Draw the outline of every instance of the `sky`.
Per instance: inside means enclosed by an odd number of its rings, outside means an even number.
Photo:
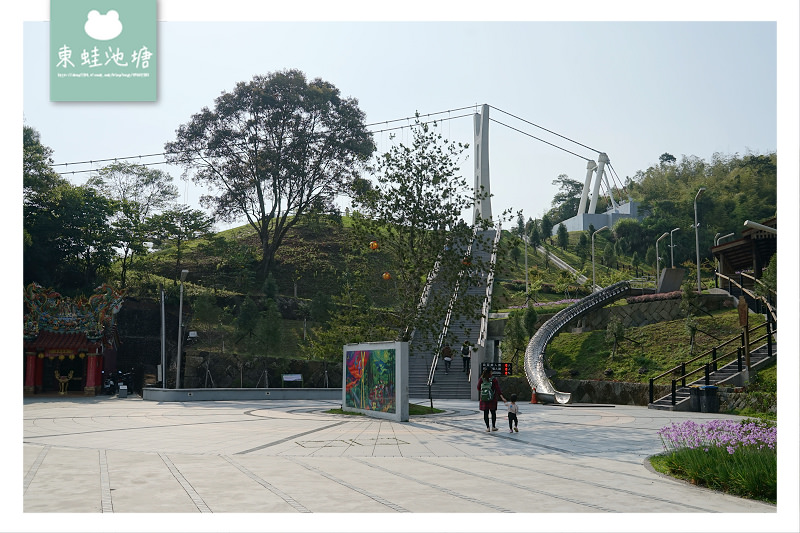
[[[4,158],[16,176],[21,174],[19,121],[36,129],[51,149],[57,172],[100,168],[76,162],[133,157],[133,161],[156,163],[159,159],[138,157],[162,152],[178,127],[236,83],[282,69],[295,68],[335,84],[344,96],[357,98],[380,151],[409,138],[408,128],[395,131],[395,142],[380,128],[402,125],[406,117],[439,113],[441,133],[448,139],[472,145],[472,112],[489,103],[491,118],[523,132],[492,122],[488,132],[493,213],[509,209],[537,219],[548,209],[557,188],[551,183],[561,174],[583,181],[587,158],[596,159],[598,150],[607,153],[620,180],[657,163],[661,153],[710,159],[715,152],[733,154],[779,152],[779,206],[783,243],[779,273],[782,293],[797,294],[798,106],[798,7],[794,1],[775,0],[750,1],[728,0],[651,2],[574,0],[559,2],[412,1],[399,3],[301,1],[297,2],[158,0],[158,95],[155,103],[57,103],[49,101],[48,0],[30,0],[9,5],[0,30],[7,54],[5,70],[7,110],[2,126]],[[197,207],[202,188],[179,180],[181,169],[157,165],[175,178],[183,201]],[[21,180],[16,180],[15,194],[2,195],[3,213],[21,227]],[[738,517],[727,527],[759,527],[759,517]],[[470,183],[473,152],[469,149],[461,165]],[[589,150],[539,129],[530,122],[593,148]],[[67,176],[74,184],[82,183],[90,174],[81,171]],[[18,299],[18,284],[7,284],[7,299]],[[578,157],[534,139],[532,135],[577,153]],[[18,484],[10,494],[19,501]],[[21,280],[21,260],[14,266]]]

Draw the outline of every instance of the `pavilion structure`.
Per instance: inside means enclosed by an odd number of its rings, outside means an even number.
[[[50,289],[45,289],[34,282],[25,287],[24,296],[25,307],[23,339],[24,353],[24,394],[81,392],[85,395],[95,395],[101,390],[105,358],[109,353],[114,353],[116,348],[115,327],[115,317],[122,304],[122,293],[107,285],[98,286],[91,297],[67,298]]]

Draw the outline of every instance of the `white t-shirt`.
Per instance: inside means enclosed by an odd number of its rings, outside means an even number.
[[[519,406],[514,403],[509,402],[508,405],[508,414],[512,413],[517,414],[519,411]]]

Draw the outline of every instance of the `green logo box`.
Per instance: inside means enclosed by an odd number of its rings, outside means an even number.
[[[50,101],[75,102],[118,102],[155,101],[157,96],[157,0],[51,0],[50,7]]]

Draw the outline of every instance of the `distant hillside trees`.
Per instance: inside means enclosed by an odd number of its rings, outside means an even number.
[[[335,196],[347,190],[376,148],[356,99],[343,97],[334,85],[319,78],[309,81],[301,71],[292,69],[256,76],[251,81],[238,83],[232,92],[225,92],[217,98],[213,109],[204,108],[178,129],[175,141],[165,144],[169,161],[183,166],[194,182],[208,186],[213,192],[201,198],[203,205],[211,208],[218,219],[228,222],[244,218],[258,234],[262,252],[260,275],[262,279],[272,270],[275,254],[289,229],[310,213],[330,204]]]

